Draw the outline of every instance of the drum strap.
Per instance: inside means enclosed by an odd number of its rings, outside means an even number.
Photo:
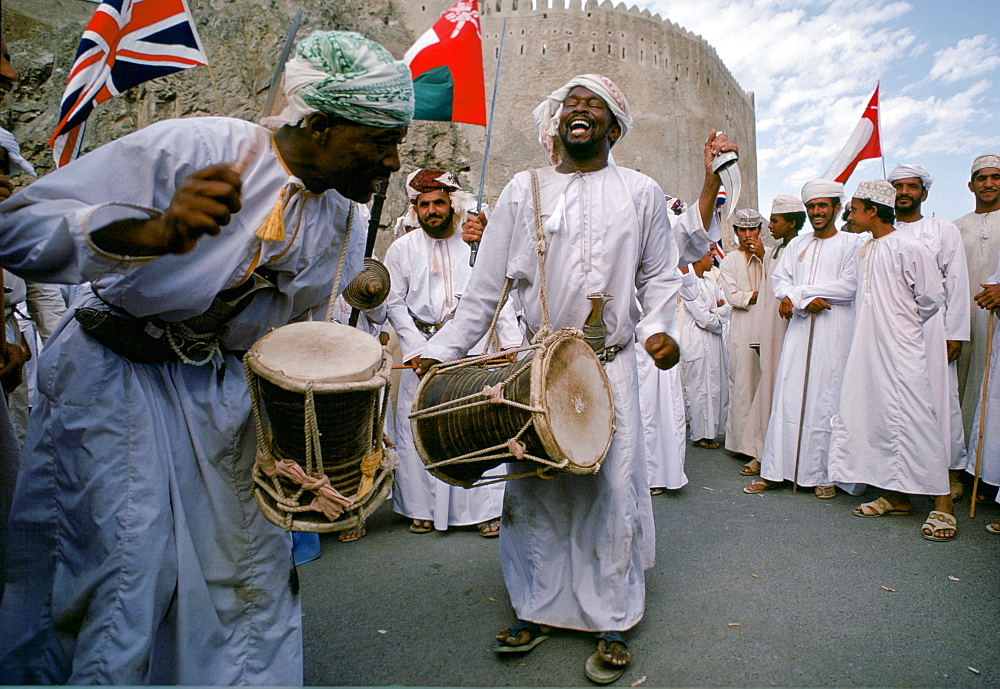
[[[540,197],[537,170],[533,168],[530,172],[532,186],[532,190],[536,236],[536,251],[538,255],[540,285],[540,303],[542,319],[542,326],[538,334],[539,340],[545,339],[551,333],[546,290],[546,266],[545,255],[547,249],[541,216]]]

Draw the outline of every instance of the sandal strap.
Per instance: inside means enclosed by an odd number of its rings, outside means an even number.
[[[533,637],[542,634],[542,630],[538,624],[533,622],[518,619],[509,629],[509,637],[515,637],[520,631],[528,631]]]
[[[603,640],[609,645],[613,642],[620,643],[623,647],[628,648],[622,633],[618,631],[611,630],[609,631],[604,631],[597,633],[596,638],[599,640]]]

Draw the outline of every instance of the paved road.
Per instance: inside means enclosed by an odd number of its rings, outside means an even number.
[[[644,686],[791,686],[1000,687],[1000,537],[985,533],[984,526],[1000,515],[997,504],[979,505],[975,520],[968,520],[968,500],[959,501],[959,536],[950,544],[923,541],[918,530],[932,503],[927,498],[916,499],[913,516],[860,519],[850,513],[860,500],[841,493],[833,500],[818,501],[808,489],[793,496],[789,487],[757,495],[743,494],[738,460],[724,452],[689,448],[687,466],[690,484],[678,492],[653,498],[657,529],[657,563],[647,574],[646,616],[628,636],[635,661],[617,684],[624,687],[645,677]],[[558,632],[527,656],[498,658],[489,650],[494,633],[513,619],[497,561],[497,544],[466,528],[424,535],[409,534],[404,520],[383,507],[370,520],[368,537],[347,545],[324,535],[322,558],[301,567],[307,685],[588,686],[582,667],[594,644],[589,634]]]

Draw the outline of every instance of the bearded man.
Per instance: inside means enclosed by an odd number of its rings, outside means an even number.
[[[386,265],[391,277],[391,288],[387,302],[389,320],[398,335],[403,361],[417,363],[428,338],[453,316],[471,275],[469,244],[462,239],[462,232],[481,231],[485,217],[472,214],[477,200],[462,189],[455,174],[442,170],[420,169],[408,175],[406,186],[410,201],[408,224],[421,228],[401,236],[386,251]],[[396,411],[397,445],[400,460],[393,492],[393,509],[411,519],[410,530],[415,533],[447,530],[449,526],[478,525],[480,534],[486,537],[498,537],[504,485],[499,483],[468,489],[445,483],[426,471],[414,445],[411,424],[408,417],[419,380],[412,370],[402,370]],[[507,304],[501,312],[497,332],[501,348],[520,346],[522,338],[511,304]],[[470,354],[481,354],[488,344],[483,340],[470,349]],[[502,465],[496,473],[504,474]]]
[[[778,315],[788,321],[776,375],[771,413],[761,457],[760,477],[749,482],[743,492],[758,493],[789,479],[812,489],[819,499],[835,498],[836,490],[828,475],[828,452],[831,418],[837,411],[844,368],[853,333],[856,281],[855,255],[860,241],[857,235],[837,231],[835,225],[843,189],[840,183],[821,179],[808,182],[802,189],[802,198],[813,232],[794,237],[780,257],[772,275],[774,297],[779,300]]]
[[[958,360],[964,344],[970,338],[970,308],[968,267],[960,231],[954,224],[938,218],[922,216],[922,203],[927,199],[933,179],[925,168],[918,165],[897,165],[886,178],[896,190],[896,228],[918,240],[935,258],[945,295],[945,301],[940,310],[924,324],[930,376],[938,421],[942,434],[950,471],[950,491],[953,500],[962,496],[964,489],[961,476],[967,460],[967,454],[958,387]]]
[[[604,310],[607,333],[603,358],[613,392],[617,429],[599,474],[584,476],[564,475],[555,480],[528,478],[510,482],[506,489],[500,541],[501,566],[518,622],[500,634],[498,652],[531,650],[544,636],[543,625],[598,633],[597,651],[585,665],[585,673],[596,681],[614,681],[631,659],[621,632],[637,624],[644,612],[644,570],[654,564],[654,529],[642,447],[634,339],[638,338],[660,368],[670,368],[678,362],[675,315],[680,284],[678,245],[672,234],[664,194],[651,178],[613,163],[610,149],[633,125],[626,98],[608,77],[582,74],[554,92],[534,111],[542,142],[554,166],[517,174],[501,194],[483,239],[475,270],[456,314],[426,345],[420,365],[421,373],[437,362],[452,360],[466,352],[486,331],[508,276],[520,298],[529,332],[544,334],[544,329],[582,328],[590,310],[587,294],[603,291],[614,296]],[[713,155],[736,146],[714,131],[705,146],[705,180],[698,204],[678,219],[686,255],[704,256],[709,246],[714,200],[721,180],[709,170]],[[545,232],[544,273],[539,267],[536,214]],[[638,322],[640,304],[645,317]]]
[[[26,278],[94,285],[75,300],[79,319],[65,319],[39,358],[39,404],[31,415],[9,526],[13,554],[0,614],[0,675],[9,683],[267,685],[302,685],[301,613],[290,536],[266,520],[250,495],[256,443],[242,353],[269,330],[317,313],[361,270],[365,244],[365,214],[358,209],[399,166],[398,149],[413,114],[413,90],[408,68],[379,45],[353,32],[315,32],[301,41],[286,68],[286,108],[270,122],[274,130],[229,118],[190,118],[160,122],[102,147],[12,195],[0,216],[0,264]],[[232,289],[258,285],[257,276],[272,286],[251,292],[239,312],[190,343],[185,333],[219,300],[239,299]]]

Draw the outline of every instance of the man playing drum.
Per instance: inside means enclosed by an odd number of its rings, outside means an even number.
[[[442,170],[420,169],[408,175],[406,189],[411,202],[407,224],[417,224],[421,229],[402,235],[386,251],[386,265],[391,277],[391,288],[387,303],[389,319],[398,336],[404,362],[417,361],[427,341],[454,313],[471,274],[469,245],[462,239],[462,230],[482,229],[484,219],[471,213],[476,205],[475,196],[461,189],[456,175]],[[450,526],[477,524],[483,537],[498,537],[504,489],[502,482],[467,489],[445,483],[427,471],[414,445],[409,415],[419,380],[411,370],[402,370],[397,405],[397,448],[399,460],[393,492],[393,507],[396,512],[412,519],[410,530],[415,533],[426,533],[434,529],[444,532]],[[497,332],[500,347],[518,347],[523,339],[509,303],[500,315]],[[485,350],[487,342],[480,342],[468,353],[478,354]]]
[[[78,319],[65,319],[39,359],[39,405],[31,416],[10,522],[12,563],[0,613],[0,674],[7,683],[271,685],[301,685],[303,678],[300,604],[289,535],[265,519],[250,494],[255,437],[241,353],[272,328],[324,312],[338,271],[341,290],[361,269],[365,243],[364,214],[355,211],[399,165],[397,148],[412,118],[413,95],[409,69],[377,44],[355,33],[315,32],[299,44],[285,71],[286,108],[272,121],[274,131],[234,118],[191,118],[157,123],[96,150],[15,194],[1,209],[0,264],[27,278],[67,282],[92,281],[94,288],[77,298]],[[194,321],[236,286],[256,286],[270,283],[202,339],[190,342]],[[166,349],[172,355],[154,363],[152,353]]]
[[[674,242],[663,193],[650,177],[612,163],[610,149],[632,124],[627,102],[613,81],[599,75],[582,75],[555,91],[534,111],[541,138],[555,165],[537,170],[539,210],[546,240],[546,291],[543,295],[536,249],[536,217],[531,172],[518,173],[501,194],[482,243],[476,267],[455,316],[426,344],[418,373],[425,373],[432,364],[462,356],[487,330],[507,276],[513,280],[531,333],[566,327],[581,329],[591,309],[586,295],[602,291],[614,296],[604,311],[607,333],[603,355],[613,391],[617,430],[601,471],[594,475],[510,481],[506,489],[500,541],[501,568],[518,621],[498,636],[501,651],[530,651],[544,636],[543,625],[598,633],[598,649],[584,668],[593,681],[614,681],[631,659],[621,633],[639,622],[644,612],[644,571],[654,563],[654,532],[639,416],[635,351],[631,344],[636,335],[661,369],[675,365],[680,355],[674,338],[676,298],[680,283],[678,243],[703,244],[683,254],[704,255],[710,238],[704,227],[711,219],[719,178],[708,171],[698,207],[679,219],[684,242]],[[736,149],[725,136],[713,133],[705,148],[706,166],[719,151]],[[637,328],[639,302],[646,316]],[[543,310],[551,315],[550,323],[543,323]]]

